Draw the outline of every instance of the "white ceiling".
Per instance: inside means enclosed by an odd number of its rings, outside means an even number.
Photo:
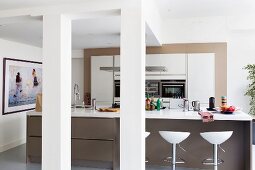
[[[112,17],[107,17],[97,18],[82,20],[77,20],[73,21],[72,27],[73,31],[72,37],[73,43],[73,48],[78,49],[91,48],[118,47],[120,46],[120,18],[119,16],[116,16]]]
[[[91,18],[92,19],[77,20],[73,21],[72,26],[72,43],[73,49],[97,48],[116,47],[120,47],[120,16],[107,16],[109,17]],[[24,17],[19,17],[0,19],[0,38],[27,44],[35,46],[42,47],[42,38],[43,26],[41,18],[26,16],[22,16]],[[154,39],[152,34],[147,28],[146,44],[149,46],[154,46],[157,44]]]
[[[255,12],[255,0],[154,0],[159,7],[162,18],[178,18],[197,17],[220,16],[243,15],[253,13]],[[73,49],[95,48],[114,47],[120,46],[120,17],[118,16],[94,18],[83,20],[77,20],[73,21],[72,29],[73,29],[72,33]],[[0,19],[0,38],[42,47],[42,19],[26,16],[24,17],[20,17]],[[54,5],[68,3],[80,3],[90,0],[0,0],[0,10],[32,7]],[[149,46],[157,45],[150,31],[147,28],[146,43]]]
[[[0,0],[0,10],[14,9],[23,8],[28,8],[35,7],[46,6],[62,4],[76,3],[80,3],[85,2],[90,0]]]
[[[255,0],[157,0],[155,1],[160,9],[160,13],[163,18],[177,18],[198,17],[222,16],[244,15],[253,13],[254,15],[255,9]]]

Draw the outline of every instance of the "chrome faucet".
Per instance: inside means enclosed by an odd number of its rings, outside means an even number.
[[[80,100],[80,92],[78,84],[75,83],[74,86],[74,108],[75,108],[77,104],[77,100]]]
[[[189,111],[189,100],[187,98],[183,98],[183,112],[188,111]]]

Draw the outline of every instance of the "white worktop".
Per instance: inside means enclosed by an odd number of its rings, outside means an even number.
[[[151,119],[170,119],[191,120],[201,120],[201,116],[196,112],[192,111],[184,112],[180,109],[170,109],[172,110],[164,109],[166,110],[154,111],[146,111],[146,118]],[[72,109],[72,117],[85,117],[106,118],[118,118],[120,117],[120,113],[116,112],[100,112],[95,110],[85,109],[75,108],[77,109]],[[221,120],[240,121],[251,121],[253,118],[249,115],[248,114],[241,111],[238,111],[231,114],[214,113],[214,120]],[[27,112],[27,115],[32,116],[42,116],[41,112],[29,111],[31,112]]]

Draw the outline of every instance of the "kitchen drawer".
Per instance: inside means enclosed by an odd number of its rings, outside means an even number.
[[[35,136],[39,137],[40,136],[41,138],[42,134],[42,117],[40,116],[41,117],[37,116],[27,116],[27,129],[28,127],[27,132],[28,134],[26,135],[31,136]]]
[[[94,118],[72,118],[72,138],[87,139],[101,139],[114,140],[115,138],[115,119]]]
[[[42,138],[40,137],[28,137],[27,140],[27,156],[30,157],[41,157],[42,153]]]
[[[88,140],[76,139],[72,139],[72,160],[79,160],[98,161],[113,161],[113,146],[114,142],[112,141],[94,140]]]

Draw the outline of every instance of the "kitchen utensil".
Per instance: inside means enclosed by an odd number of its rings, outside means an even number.
[[[97,99],[93,98],[91,104],[92,102],[92,109],[95,110],[96,110],[96,100]]]
[[[200,111],[200,101],[192,101],[192,106],[194,111]]]

